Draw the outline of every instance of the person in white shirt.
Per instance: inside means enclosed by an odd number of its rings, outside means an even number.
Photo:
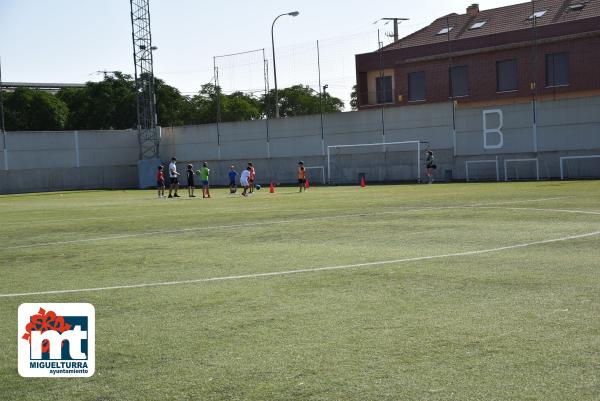
[[[179,197],[180,197],[177,193],[179,186],[178,178],[179,174],[177,171],[176,163],[177,159],[173,156],[169,165],[169,174],[170,186],[169,191],[168,198]],[[174,189],[174,195],[171,194]]]
[[[240,180],[240,184],[244,189],[241,195],[243,196],[247,196],[247,192],[250,185],[249,180],[249,179],[251,172],[251,167],[249,166],[241,173]]]

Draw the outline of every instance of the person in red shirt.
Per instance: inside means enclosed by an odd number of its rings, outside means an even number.
[[[161,164],[158,168],[157,175],[157,183],[158,197],[161,198],[165,197],[164,193],[165,189],[165,179],[162,165]]]

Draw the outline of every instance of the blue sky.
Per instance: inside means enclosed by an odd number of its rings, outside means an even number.
[[[263,48],[271,61],[270,28],[273,18],[279,14],[296,10],[300,11],[298,18],[282,17],[276,24],[276,41],[278,82],[280,87],[298,83],[307,84],[318,90],[318,72],[316,64],[316,40],[320,40],[322,84],[329,83],[331,92],[347,101],[354,78],[354,54],[377,49],[377,27],[382,33],[392,31],[392,26],[372,23],[382,17],[406,17],[412,19],[400,26],[401,37],[427,25],[436,18],[451,12],[464,13],[469,1],[420,0],[416,2],[381,0],[302,0],[273,0],[209,2],[200,0],[151,0],[153,42],[159,49],[155,53],[155,74],[188,95],[197,92],[202,84],[213,78],[213,56]],[[82,82],[99,80],[103,75],[94,73],[99,70],[118,70],[133,74],[129,0],[0,0],[0,51],[4,81],[39,82]],[[219,60],[219,74],[225,91],[259,89],[262,85],[262,53]],[[479,2],[481,10],[521,2],[512,0],[488,0]]]

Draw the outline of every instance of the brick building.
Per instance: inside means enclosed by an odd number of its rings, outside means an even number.
[[[428,26],[377,51],[356,56],[356,61],[359,108],[386,107],[449,101],[460,103],[517,103],[529,101],[533,98],[562,97],[576,97],[600,94],[600,0],[541,0],[481,11],[476,3],[468,7],[465,14],[452,14],[439,18]]]

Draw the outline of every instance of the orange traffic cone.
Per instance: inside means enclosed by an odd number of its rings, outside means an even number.
[[[275,187],[273,183],[271,181],[269,188],[269,192],[271,193],[275,193]]]
[[[366,186],[365,181],[364,175],[363,177],[361,177],[360,185],[363,189]]]
[[[305,182],[305,189],[309,189],[310,188],[309,179],[306,179]]]

